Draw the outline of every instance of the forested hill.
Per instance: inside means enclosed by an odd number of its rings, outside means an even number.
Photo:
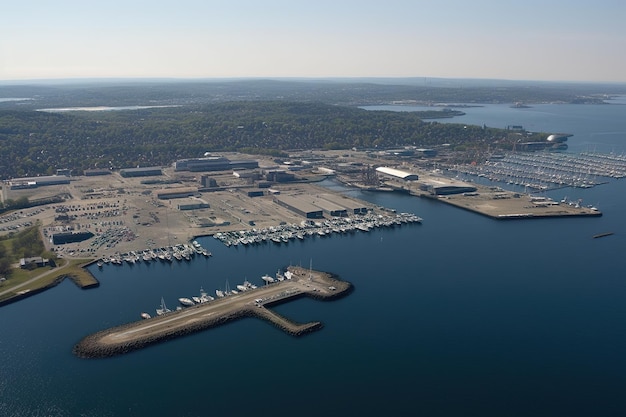
[[[180,158],[201,156],[208,151],[238,151],[273,154],[292,149],[379,148],[409,145],[428,147],[446,143],[456,146],[482,146],[499,142],[506,133],[495,129],[483,129],[478,127],[424,122],[413,112],[374,112],[352,107],[333,106],[328,104],[275,101],[218,103],[213,105],[187,106],[126,111],[54,113],[35,111],[0,111],[0,178],[54,173],[57,168],[69,168],[79,172],[88,168],[119,168],[136,166],[167,165]]]

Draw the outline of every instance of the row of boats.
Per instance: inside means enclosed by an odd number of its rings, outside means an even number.
[[[490,180],[542,190],[566,187],[589,188],[602,183],[611,178],[617,179],[626,177],[626,156],[620,155],[585,152],[577,154],[546,152],[538,152],[534,153],[511,153],[491,159],[480,165],[471,165],[457,166],[453,169],[459,173],[487,178]]]
[[[146,249],[142,251],[131,251],[127,253],[117,254],[110,257],[104,257],[97,261],[97,265],[101,267],[105,264],[122,265],[123,263],[134,264],[141,261],[150,262],[158,260],[166,262],[181,261],[190,261],[196,255],[201,255],[209,258],[212,254],[201,246],[197,241],[193,241],[192,244],[184,243],[173,246],[153,249]]]
[[[179,306],[177,306],[175,310],[181,310],[185,307],[206,303],[215,300],[215,297],[209,295],[201,286],[199,296],[185,297],[178,298]],[[222,298],[237,294],[257,288],[257,286],[246,279],[242,284],[236,285],[236,289],[231,289],[227,279],[224,291],[223,289],[216,289],[215,292],[217,298]],[[293,277],[291,271],[287,271],[283,274],[279,269],[274,278],[268,275],[264,275],[260,278],[267,284],[269,284],[280,281],[289,280]],[[163,296],[162,296],[160,305],[156,310],[157,317],[173,311],[166,306]],[[139,315],[144,319],[148,319],[152,317],[149,313],[143,312]]]
[[[413,213],[381,214],[368,213],[364,215],[352,217],[339,217],[320,221],[304,220],[299,224],[285,224],[268,228],[244,230],[228,232],[221,232],[214,234],[214,238],[219,240],[227,246],[250,245],[271,242],[278,244],[287,243],[291,240],[302,240],[307,237],[314,236],[329,236],[335,233],[352,233],[356,231],[367,232],[375,228],[400,226],[409,223],[421,223],[422,219]]]

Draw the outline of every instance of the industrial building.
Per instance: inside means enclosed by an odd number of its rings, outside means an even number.
[[[201,178],[201,183],[202,187],[207,188],[216,188],[218,185],[216,179],[211,177],[208,175],[202,175]]]
[[[205,201],[201,199],[197,198],[187,198],[181,200],[177,202],[177,209],[182,211],[191,210],[203,209],[210,208],[210,205]]]
[[[285,170],[270,170],[265,172],[265,177],[267,181],[278,182],[287,182],[292,181],[296,178],[293,173],[286,172]]]
[[[334,203],[334,202],[321,198],[317,195],[307,195],[309,194],[300,196],[300,198],[313,205],[322,209],[324,213],[330,216],[337,217],[347,217],[348,213],[346,207]]]
[[[57,185],[66,184],[70,184],[70,178],[66,176],[62,175],[54,175],[50,176],[28,177],[16,178],[9,181],[9,186],[11,190],[21,189],[34,188],[41,186]]]
[[[231,161],[223,156],[208,156],[210,157],[198,158],[192,158],[177,160],[174,164],[175,171],[189,171],[193,172],[208,171],[218,171],[240,169],[253,169],[258,168],[258,161],[254,160],[237,160]]]
[[[52,243],[56,245],[71,243],[80,242],[88,239],[94,236],[93,232],[86,231],[84,232],[65,232],[54,234],[52,236]]]
[[[125,168],[120,170],[120,175],[123,177],[134,177],[151,176],[155,176],[162,175],[161,167],[139,167],[135,168]]]
[[[274,202],[298,214],[310,219],[319,218],[323,218],[323,210],[301,198],[301,196],[275,195],[274,198]]]
[[[388,167],[377,167],[376,170],[379,173],[391,177],[395,179],[400,179],[406,181],[411,181],[418,180],[418,175],[416,174]]]
[[[366,206],[364,206],[359,202],[341,194],[325,193],[316,195],[320,197],[320,198],[345,208],[348,214],[366,214],[368,210]]]
[[[445,195],[465,193],[470,192],[476,192],[476,187],[466,183],[442,177],[431,177],[429,176],[420,180],[419,188],[424,191],[427,191],[435,195]]]
[[[157,198],[162,200],[169,199],[183,198],[192,197],[198,195],[198,189],[194,187],[179,187],[175,188],[170,188],[157,191],[156,194]]]

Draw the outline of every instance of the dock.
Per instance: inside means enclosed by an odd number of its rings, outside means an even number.
[[[503,190],[497,187],[490,187],[474,184],[477,192],[471,192],[447,195],[438,195],[418,190],[411,190],[411,194],[435,200],[498,220],[513,220],[568,217],[591,217],[602,216],[601,212],[595,207],[589,207],[582,205],[580,201],[555,201],[545,197],[538,196],[534,197],[526,194]]]
[[[82,358],[100,358],[118,355],[146,347],[150,345],[221,325],[243,317],[255,317],[265,320],[291,335],[299,336],[321,328],[322,322],[296,323],[268,309],[273,305],[294,300],[301,297],[309,297],[320,300],[332,300],[348,295],[353,286],[348,282],[340,280],[329,273],[293,266],[287,268],[290,278],[209,302],[196,305],[145,320],[134,322],[97,332],[82,339],[73,349],[73,353]]]

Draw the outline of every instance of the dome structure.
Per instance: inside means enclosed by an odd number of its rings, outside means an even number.
[[[565,142],[571,136],[573,135],[569,134],[551,134],[547,139],[548,142],[559,143]]]

